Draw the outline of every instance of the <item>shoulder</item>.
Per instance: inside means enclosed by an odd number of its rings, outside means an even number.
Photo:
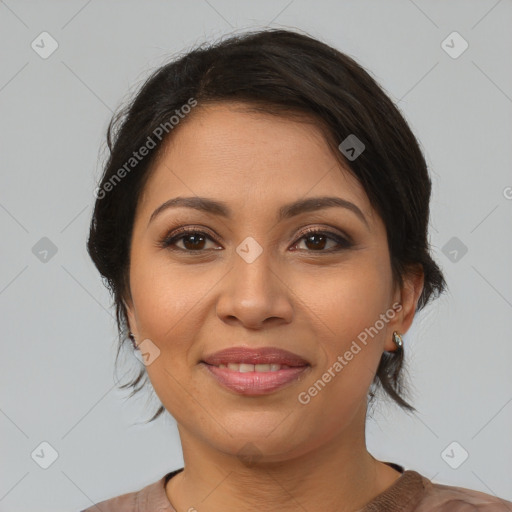
[[[432,511],[441,512],[512,512],[512,502],[500,498],[483,492],[473,490],[466,488],[435,483],[422,476],[425,484],[425,492],[417,506],[415,512],[428,512]]]
[[[125,494],[124,494],[96,503],[89,508],[81,510],[80,512],[94,512],[97,510],[101,510],[103,512],[120,512],[124,510],[137,510],[136,505],[138,492],[130,492]],[[140,492],[145,491],[142,489]]]
[[[173,476],[184,468],[180,468],[165,475],[157,481],[145,486],[138,491],[130,492],[93,504],[89,508],[81,510],[80,512],[95,512],[99,510],[103,512],[176,512],[168,500],[165,493],[165,483]]]

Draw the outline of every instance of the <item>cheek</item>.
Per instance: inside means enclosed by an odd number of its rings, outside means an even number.
[[[196,331],[198,327],[198,316],[201,312],[201,302],[207,299],[208,291],[213,288],[218,279],[212,272],[202,272],[193,265],[173,265],[162,256],[147,255],[145,259],[143,255],[133,261],[131,276],[131,287],[137,311],[137,323],[142,335],[151,339],[165,348],[169,346],[179,347],[184,339],[195,334],[190,328],[190,323],[195,323]]]
[[[322,336],[319,340],[326,339],[331,340],[330,347],[337,341],[348,341],[375,323],[390,305],[389,269],[384,269],[367,256],[359,258],[355,257],[349,264],[310,273],[303,273],[293,286],[293,290],[304,306],[304,313],[308,315],[313,326],[324,331],[326,336]]]
[[[208,281],[204,284],[209,286],[203,289],[196,287],[197,281],[187,279],[186,273],[157,263],[149,265],[139,265],[133,273],[132,290],[137,312],[137,322],[141,338],[151,340],[158,348],[159,354],[146,368],[147,373],[156,394],[167,410],[172,411],[173,417],[182,422],[190,415],[194,416],[194,409],[189,396],[200,396],[201,390],[195,389],[194,382],[189,379],[190,368],[195,362],[194,341],[203,322],[200,305],[205,293],[212,285]]]
[[[385,329],[379,330],[376,335],[372,328],[387,309],[386,296],[380,289],[385,285],[377,272],[366,271],[360,274],[354,270],[345,274],[339,271],[338,276],[326,281],[322,291],[309,292],[307,302],[309,311],[307,323],[315,330],[310,333],[317,343],[318,363],[314,376],[299,389],[303,393],[299,407],[304,407],[303,411],[308,411],[307,418],[299,428],[301,435],[307,436],[310,429],[319,429],[327,438],[350,424],[353,418],[365,408],[368,390],[372,382],[382,354]]]
[[[382,320],[389,308],[389,275],[377,264],[366,262],[361,258],[358,263],[348,267],[335,269],[328,277],[302,280],[301,290],[296,293],[303,297],[305,306],[303,312],[308,318],[305,322],[315,331],[311,333],[318,345],[319,361],[318,371],[320,378],[326,371],[325,380],[330,381],[325,385],[331,390],[325,395],[332,394],[332,400],[348,406],[347,400],[355,403],[364,396],[373,379],[382,354],[384,341],[387,335],[386,322]],[[312,286],[314,280],[318,285]]]
[[[142,253],[133,257],[130,279],[131,290],[136,308],[136,319],[141,339],[149,339],[159,348],[159,355],[152,363],[146,366],[146,370],[157,395],[168,409],[175,411],[186,411],[189,407],[189,393],[195,396],[201,394],[201,390],[194,389],[194,382],[190,381],[189,374],[191,369],[197,362],[201,349],[197,343],[203,329],[212,310],[210,295],[225,273],[209,269],[205,265],[201,271],[198,265],[171,264],[163,253],[157,256]]]

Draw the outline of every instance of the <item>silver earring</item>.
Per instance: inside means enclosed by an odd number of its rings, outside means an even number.
[[[396,331],[394,331],[393,334],[393,341],[395,344],[397,348],[397,350],[402,349],[403,345],[403,339],[401,335]]]

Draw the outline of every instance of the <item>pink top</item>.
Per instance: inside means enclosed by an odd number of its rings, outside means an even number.
[[[389,487],[362,508],[359,512],[489,512],[512,512],[512,503],[488,494],[463,488],[438,484],[431,481],[413,470],[404,470],[402,466],[392,463],[387,463],[403,474]],[[165,492],[165,485],[168,480],[185,468],[181,468],[167,474],[159,480],[145,487],[138,491],[125,494],[97,503],[98,509],[94,505],[80,512],[94,512],[98,510],[105,512],[176,512]]]

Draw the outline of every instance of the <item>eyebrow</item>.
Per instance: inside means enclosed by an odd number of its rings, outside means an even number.
[[[339,197],[333,196],[322,196],[312,198],[300,199],[296,201],[282,206],[278,212],[278,222],[283,220],[291,218],[300,214],[333,207],[339,207],[347,209],[351,211],[369,227],[367,220],[361,210],[353,203]],[[224,203],[205,197],[194,196],[192,197],[176,197],[165,202],[154,210],[148,222],[148,225],[162,212],[167,209],[184,207],[198,210],[228,219],[232,219],[234,215],[231,209]]]

